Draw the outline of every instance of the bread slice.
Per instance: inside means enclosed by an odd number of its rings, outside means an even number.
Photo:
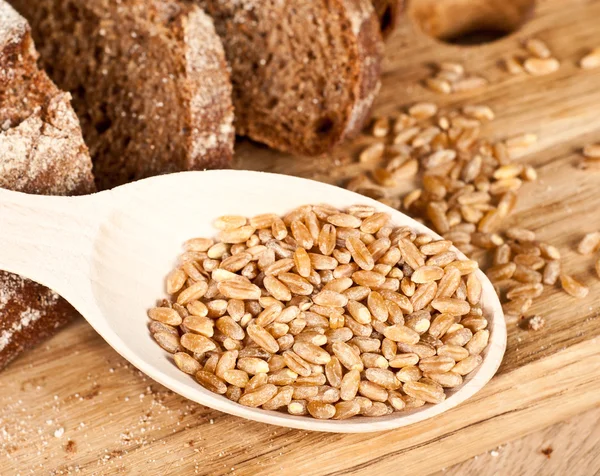
[[[395,29],[398,25],[401,14],[403,10],[404,0],[372,0],[377,16],[379,19],[381,30],[384,38],[387,38]]]
[[[227,166],[232,156],[234,136],[230,81],[222,46],[210,18],[196,6],[175,0],[9,0],[30,21],[42,63],[58,86],[72,93],[75,109],[80,119],[85,139],[92,156],[97,185],[102,189],[156,174]]]
[[[36,194],[78,194],[94,191],[94,182],[91,172],[92,166],[77,119],[69,101],[69,94],[60,91],[36,65],[37,56],[26,21],[4,1],[0,0],[0,187]],[[49,289],[15,275],[0,271],[0,369],[23,350],[36,344],[77,315],[76,311],[65,301]]]
[[[57,332],[56,331],[79,316],[76,310],[66,301],[49,289],[16,275],[0,271],[0,370],[25,351],[34,347]]]
[[[79,123],[71,106],[69,94],[60,91],[36,65],[37,56],[26,21],[6,3],[0,0],[0,187],[40,194],[78,194],[93,191],[93,183],[90,158],[82,137]]]
[[[283,151],[314,155],[328,151],[337,143],[359,131],[368,114],[374,98],[379,88],[380,63],[383,47],[379,26],[370,0],[263,0],[193,0],[205,9],[213,18],[216,28],[224,43],[226,55],[232,69],[233,99],[236,116],[236,132]]]

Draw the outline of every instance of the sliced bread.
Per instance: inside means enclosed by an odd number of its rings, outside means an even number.
[[[234,136],[231,100],[231,85],[221,42],[215,32],[211,19],[196,6],[175,0],[9,0],[30,21],[42,63],[58,86],[72,93],[75,109],[80,119],[85,139],[92,156],[97,185],[102,189],[156,174],[227,166],[232,156]]]
[[[94,182],[91,172],[92,166],[87,149],[83,141],[80,127],[69,100],[69,94],[60,91],[36,65],[37,56],[27,22],[4,1],[0,0],[0,187],[34,194],[79,194],[94,191]],[[65,301],[52,291],[27,279],[0,271],[0,369],[22,351],[36,344],[77,315],[76,311]]]
[[[9,5],[1,0],[0,5],[0,187],[40,194],[74,194],[90,192],[93,188],[90,158],[83,140],[79,123],[71,106],[69,94],[60,91],[36,65],[37,55],[27,22]]]
[[[383,45],[377,18],[371,0],[190,0],[202,6],[213,18],[217,30],[223,41],[232,73],[234,107],[236,112],[236,132],[283,151],[313,155],[328,151],[337,143],[359,131],[367,116],[380,85],[379,76]]]

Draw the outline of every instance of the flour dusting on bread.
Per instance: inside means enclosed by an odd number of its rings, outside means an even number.
[[[70,95],[59,90],[36,65],[37,56],[26,21],[5,2],[0,0],[0,187],[34,194],[83,194],[94,190],[91,160],[83,140],[79,122],[70,104]],[[77,312],[54,292],[31,281],[0,270],[0,369],[25,349],[34,345],[53,333],[55,329],[77,316]]]
[[[222,46],[209,17],[191,2],[175,0],[64,0],[11,0],[12,4],[29,20],[42,64],[59,87],[72,93],[74,106],[93,160],[97,187],[104,189],[154,175],[189,170],[227,167],[232,157],[234,136],[232,128],[231,84]]]

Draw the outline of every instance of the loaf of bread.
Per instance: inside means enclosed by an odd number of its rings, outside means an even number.
[[[387,38],[394,30],[397,26],[404,6],[404,0],[372,0],[375,11],[380,23],[381,30],[384,38]]]
[[[227,166],[232,156],[234,136],[231,84],[222,46],[210,18],[195,5],[173,0],[8,0],[30,22],[43,65],[59,87],[72,93],[75,110],[80,119],[84,137],[92,156],[98,188],[103,189],[156,174]]]
[[[213,18],[218,33],[222,38],[226,55],[230,65],[233,85],[233,102],[236,113],[236,132],[283,151],[314,155],[328,151],[337,143],[359,131],[368,115],[379,86],[380,63],[383,47],[380,29],[371,0],[263,0],[193,0],[205,9]]]
[[[79,121],[70,104],[70,93],[62,92],[36,65],[37,56],[26,20],[0,0],[0,187],[38,194],[82,194],[95,190],[87,144],[93,159],[97,186],[102,189],[159,173],[227,166],[232,156],[234,135],[231,81],[225,59],[227,53],[231,66],[239,132],[281,150],[312,155],[322,153],[361,129],[377,92],[383,46],[377,17],[371,0],[332,0],[312,2],[301,0],[91,0],[9,0],[31,23],[44,67],[60,88],[71,92]],[[0,272],[0,369],[19,353],[47,336],[78,313],[55,293],[37,284],[8,273]],[[400,2],[373,0],[386,29]],[[198,3],[212,14],[225,47],[225,51],[209,17],[198,7]]]
[[[37,56],[27,22],[4,1],[0,0],[0,187],[36,194],[80,194],[94,191],[91,160],[83,140],[78,120],[71,106],[69,94],[59,90],[36,65]],[[77,315],[76,311],[65,301],[49,289],[15,275],[0,271],[0,369],[23,350],[36,344]]]

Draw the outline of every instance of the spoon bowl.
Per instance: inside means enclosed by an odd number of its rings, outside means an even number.
[[[45,197],[0,190],[0,269],[19,274],[54,289],[72,304],[117,352],[151,378],[188,399],[215,409],[255,421],[306,430],[337,432],[373,432],[401,427],[433,417],[463,402],[483,387],[497,371],[506,347],[506,329],[501,306],[492,285],[481,271],[476,272],[483,286],[482,307],[489,324],[490,342],[483,354],[483,364],[464,379],[463,385],[448,391],[445,402],[375,418],[357,417],[347,420],[320,420],[242,406],[207,390],[175,366],[170,355],[159,347],[149,333],[147,311],[161,297],[166,297],[164,286],[166,276],[173,267],[185,241],[193,237],[214,235],[213,220],[225,214],[252,216],[263,213],[283,214],[301,205],[323,203],[342,208],[358,204],[370,205],[390,215],[394,224],[410,226],[417,232],[439,236],[411,218],[374,200],[334,186],[296,177],[257,172],[224,170],[220,171],[188,172],[153,177],[92,195],[80,197]],[[454,248],[461,260],[465,256]]]

